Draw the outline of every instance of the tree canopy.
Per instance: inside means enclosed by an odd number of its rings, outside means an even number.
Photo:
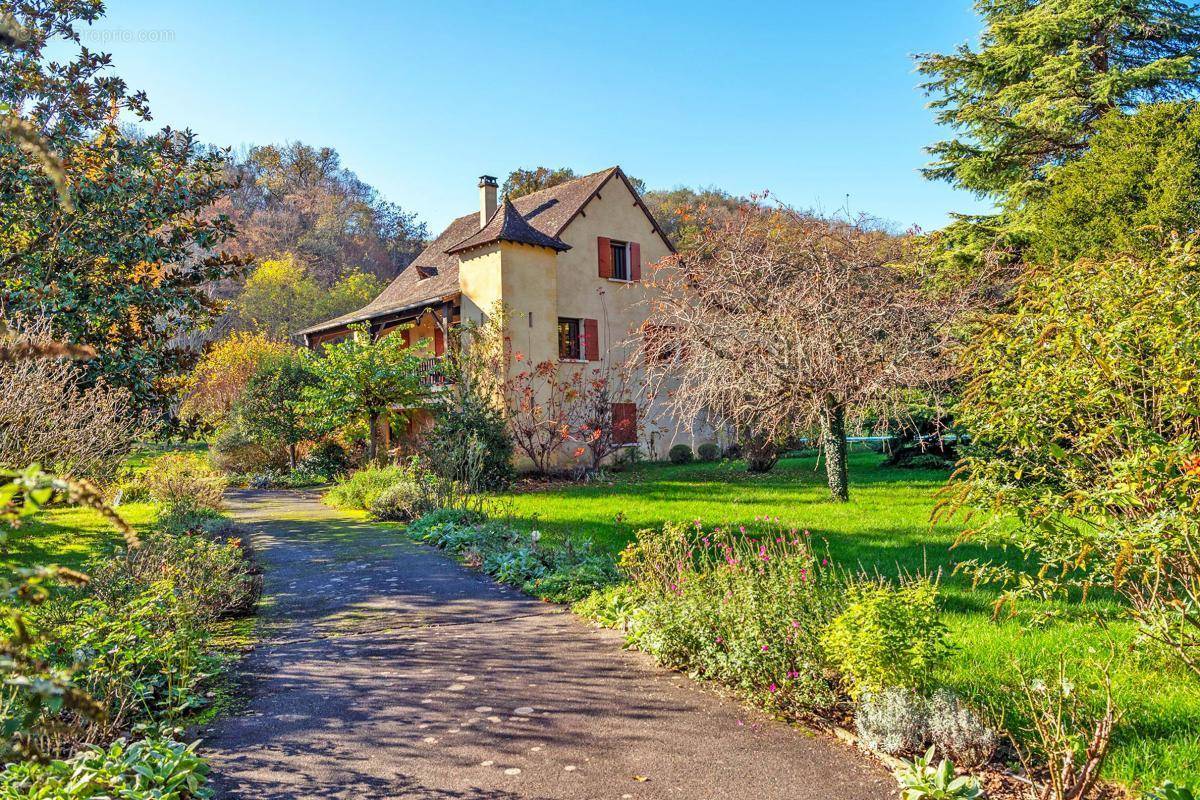
[[[929,293],[919,280],[892,265],[902,252],[902,240],[865,222],[822,218],[752,203],[730,213],[716,208],[700,214],[703,219],[695,244],[658,264],[655,280],[659,292],[651,302],[641,358],[654,386],[661,386],[678,419],[691,420],[705,416],[733,425],[756,450],[822,429],[830,488],[835,500],[848,499],[845,430],[847,420],[881,412],[896,402],[898,390],[936,386],[944,371],[940,361],[944,327],[958,307],[955,296]]]
[[[1057,258],[1073,260],[1083,256],[1100,258],[1112,253],[1151,255],[1162,250],[1166,240],[1175,232],[1185,238],[1200,231],[1200,115],[1194,102],[1148,104],[1132,114],[1112,112],[1099,123],[1087,153],[1071,163],[1049,170],[1044,193],[1024,205],[1016,216],[1017,227],[1025,229],[1030,242],[1026,258],[1043,264]]]
[[[368,429],[368,458],[374,460],[378,455],[380,425],[408,418],[408,414],[424,404],[427,392],[421,381],[421,357],[413,353],[402,336],[389,335],[376,339],[362,326],[353,328],[353,334],[343,341],[326,347],[321,357],[312,364],[317,379],[304,390],[304,413],[312,416],[314,424],[320,429],[333,430],[358,422]]]
[[[297,463],[297,445],[313,437],[314,428],[303,408],[303,391],[317,380],[307,351],[288,350],[265,358],[247,383],[237,403],[237,424],[246,435],[263,445],[272,446],[281,444],[287,447],[290,467],[295,470]]]
[[[6,314],[51,317],[58,336],[96,348],[97,357],[85,364],[86,381],[103,378],[108,385],[128,389],[141,407],[164,403],[164,379],[182,372],[194,356],[179,337],[211,320],[218,309],[205,290],[210,283],[238,273],[241,261],[220,251],[235,232],[230,220],[213,209],[228,190],[222,153],[200,145],[192,133],[166,128],[150,134],[128,130],[117,119],[123,113],[145,122],[151,119],[145,95],[130,92],[123,80],[111,73],[109,56],[78,46],[77,24],[97,19],[102,5],[82,0],[56,0],[45,3],[1,3],[0,11],[12,13],[26,32],[19,49],[0,51],[0,103],[25,110],[27,123],[62,161],[70,203],[63,204],[53,174],[45,169],[39,156],[11,134],[0,137],[0,267],[0,290]]]
[[[375,189],[342,165],[339,154],[331,147],[316,147],[300,142],[254,147],[240,157],[231,157],[227,168],[236,187],[221,207],[238,226],[239,235],[233,251],[261,259],[277,258],[290,252],[321,286],[330,286],[343,276],[360,269],[385,280],[394,277],[416,257],[428,236],[426,226],[412,213],[383,199]]]
[[[501,196],[513,199],[564,183],[577,177],[573,169],[567,167],[553,168],[540,166],[531,168],[519,168],[510,172],[502,184],[500,191]]]
[[[1194,4],[1168,0],[978,0],[975,7],[986,25],[978,49],[964,44],[950,54],[926,54],[918,57],[918,69],[928,80],[923,87],[932,95],[938,121],[960,132],[957,137],[936,143],[929,149],[935,160],[924,170],[926,175],[1001,201],[1024,198],[1045,176],[1045,168],[1067,162],[1083,153],[1100,119],[1113,110],[1128,111],[1149,100],[1170,99],[1193,94],[1200,72],[1200,12]]]
[[[278,259],[264,261],[250,274],[242,290],[232,303],[233,323],[237,329],[260,332],[278,340],[287,340],[296,331],[310,324],[361,308],[375,298],[383,288],[383,282],[371,274],[356,270],[347,272],[328,288],[322,288],[290,253]]]

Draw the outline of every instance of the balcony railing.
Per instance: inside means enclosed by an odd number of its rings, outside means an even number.
[[[428,388],[436,388],[450,385],[452,382],[444,373],[442,367],[444,359],[440,357],[429,357],[421,360],[419,371],[422,385]]]

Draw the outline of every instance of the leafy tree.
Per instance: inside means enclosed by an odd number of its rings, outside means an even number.
[[[382,282],[373,275],[355,270],[343,276],[327,289],[323,289],[289,253],[282,258],[265,261],[252,272],[233,304],[237,327],[247,330],[261,332],[275,340],[286,340],[297,330],[318,321],[331,318],[360,308],[376,297],[383,288]]]
[[[317,320],[313,312],[322,294],[321,288],[307,275],[305,270],[290,253],[278,259],[264,261],[249,275],[243,288],[231,305],[239,327],[245,330],[258,332],[274,340],[284,341],[294,332]]]
[[[229,161],[228,172],[238,185],[221,207],[238,224],[239,238],[232,246],[234,252],[258,258],[273,258],[289,252],[321,286],[330,286],[341,277],[362,269],[381,279],[393,278],[418,255],[429,233],[415,215],[380,197],[378,192],[341,164],[339,154],[332,148],[293,142],[257,147]]]
[[[265,361],[285,355],[289,350],[289,346],[260,333],[236,333],[214,344],[201,358],[191,373],[180,382],[181,401],[179,416],[184,422],[196,422],[209,427],[218,427],[226,421],[249,381]]]
[[[364,326],[355,326],[353,334],[343,341],[327,347],[322,356],[311,364],[317,381],[303,390],[304,412],[313,416],[315,426],[320,430],[331,431],[355,422],[364,423],[368,429],[368,459],[377,460],[381,425],[405,419],[411,412],[426,405],[427,392],[422,383],[421,370],[422,359],[408,348],[402,337],[393,335],[375,339]]]
[[[320,315],[314,322],[338,316],[363,307],[376,298],[385,289],[385,284],[373,274],[357,270],[353,270],[344,274],[334,284],[324,291],[317,305]]]
[[[61,160],[71,203],[62,205],[56,178],[27,140],[6,131],[0,138],[0,245],[0,291],[8,312],[49,315],[57,333],[72,342],[94,346],[99,356],[85,365],[88,379],[128,389],[141,407],[163,403],[163,379],[181,372],[193,357],[178,336],[212,318],[217,309],[205,290],[210,282],[238,272],[240,261],[216,251],[234,234],[229,219],[211,210],[227,190],[223,154],[201,147],[190,132],[166,129],[147,135],[131,133],[118,124],[119,113],[147,121],[150,117],[144,94],[129,92],[124,82],[109,72],[110,57],[78,46],[77,24],[94,22],[103,10],[101,4],[87,0],[54,0],[40,4],[0,2],[0,12],[12,14],[26,32],[20,49],[0,51],[0,103],[25,110],[27,124]]]
[[[502,184],[500,192],[501,196],[513,199],[564,183],[577,177],[575,171],[568,167],[554,168],[540,166],[532,168],[519,168],[510,172]]]
[[[985,544],[1014,547],[1029,558],[1028,570],[1016,569],[1009,560],[964,565],[978,576],[1006,586],[1005,600],[1101,585],[1114,587],[1130,601],[1128,607],[1148,635],[1167,644],[1195,671],[1200,673],[1200,519],[1195,510],[1200,492],[1200,328],[1195,321],[1200,302],[1200,264],[1194,239],[1164,254],[1059,261],[1033,267],[1023,279],[1012,307],[979,320],[957,357],[968,382],[956,407],[957,420],[974,438],[943,500],[942,510],[975,509],[981,522],[963,536]]]
[[[308,351],[292,350],[266,358],[248,382],[237,403],[237,424],[250,438],[268,446],[281,444],[287,447],[290,468],[294,470],[297,465],[297,445],[312,438],[314,432],[303,406],[303,392],[315,384],[316,376],[308,358]]]
[[[715,187],[699,188],[678,187],[670,190],[654,190],[643,192],[642,199],[661,227],[678,247],[689,247],[700,233],[702,217],[694,212],[698,209],[720,208],[731,212],[748,202],[747,198],[736,197],[725,191]]]
[[[1148,257],[1162,250],[1165,239],[1174,232],[1186,238],[1200,230],[1200,115],[1194,102],[1149,104],[1132,114],[1113,112],[1100,121],[1087,153],[1070,163],[1049,171],[1044,193],[1024,206],[1016,217],[1029,234],[1028,259],[1045,263],[1055,258],[1074,260],[1082,256],[1100,258],[1110,253],[1134,253]]]

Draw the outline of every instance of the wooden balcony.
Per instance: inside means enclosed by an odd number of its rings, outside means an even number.
[[[422,386],[432,389],[448,386],[452,383],[442,370],[443,357],[429,357],[421,360],[419,372]]]

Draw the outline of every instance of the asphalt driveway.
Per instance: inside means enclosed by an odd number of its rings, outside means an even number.
[[[212,761],[219,797],[270,800],[287,798],[568,800],[685,798],[689,800],[876,800],[893,796],[894,781],[881,768],[837,741],[785,726],[653,663],[648,657],[621,649],[620,637],[470,572],[435,550],[416,545],[392,530],[354,520],[304,493],[246,491],[231,495],[233,514],[249,529],[265,570],[263,639],[244,664],[246,708],[200,732]]]

